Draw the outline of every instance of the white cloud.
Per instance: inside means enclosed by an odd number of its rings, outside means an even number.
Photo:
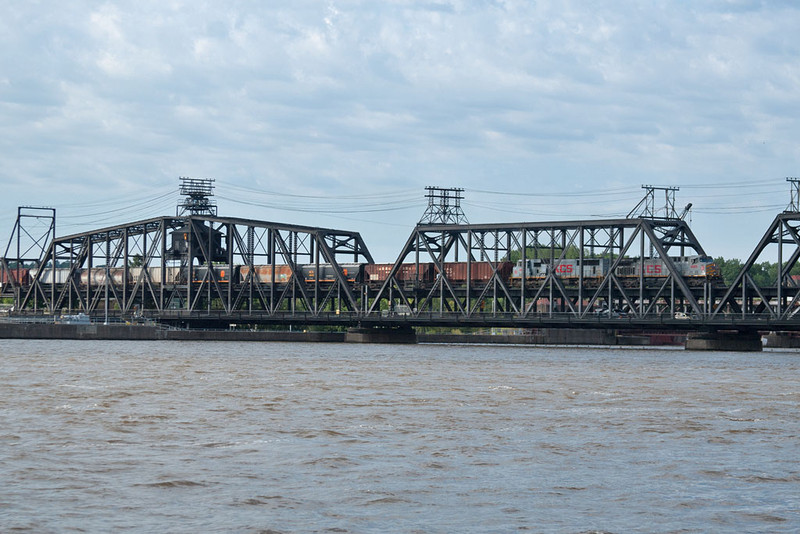
[[[477,189],[553,191],[576,188],[627,185],[636,197],[641,183],[676,185],[774,178],[797,174],[799,44],[794,38],[800,15],[793,3],[709,2],[676,7],[673,2],[495,1],[296,2],[278,6],[244,0],[230,3],[145,1],[133,4],[84,2],[31,4],[13,3],[0,7],[0,123],[6,131],[0,139],[0,182],[7,191],[5,213],[20,204],[57,203],[77,184],[87,184],[88,195],[108,196],[148,185],[174,186],[178,175],[191,174],[253,184],[266,182],[283,191],[337,192],[413,188],[437,182]],[[252,216],[331,226],[337,221],[305,213],[279,212]],[[719,206],[736,200],[699,192],[694,206]],[[721,243],[729,240],[717,218],[705,230]],[[565,218],[580,216],[585,207],[562,205]],[[24,184],[50,184],[32,199]],[[411,212],[386,217],[405,224],[419,215]],[[511,213],[483,211],[482,218],[514,218]],[[626,211],[628,198],[601,211]]]

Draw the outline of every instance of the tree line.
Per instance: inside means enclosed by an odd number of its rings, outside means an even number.
[[[754,263],[750,269],[749,273],[754,282],[760,287],[767,287],[776,285],[778,272],[778,264],[767,261],[759,263]],[[744,262],[738,259],[726,259],[722,257],[718,257],[713,259],[720,270],[720,273],[726,285],[733,283],[737,275],[741,272]],[[789,275],[800,275],[800,261],[790,271]]]

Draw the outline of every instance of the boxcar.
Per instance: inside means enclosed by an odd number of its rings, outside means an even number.
[[[394,278],[399,282],[410,282],[417,281],[421,283],[428,283],[433,281],[433,263],[421,263],[418,265],[415,263],[404,263],[399,266]],[[394,266],[391,262],[382,264],[369,264],[365,265],[365,277],[370,283],[383,282],[387,279]]]
[[[0,271],[0,286],[13,282],[17,285],[28,285],[30,282],[30,272],[28,268],[16,268]]]
[[[495,270],[491,262],[472,262],[468,264],[467,262],[445,262],[443,265],[444,274],[450,281],[458,283],[465,283],[467,280],[469,266],[469,277],[472,282],[488,282],[495,275]],[[501,262],[496,265],[497,269],[497,273],[503,281],[508,281],[513,269],[513,264],[510,262]]]

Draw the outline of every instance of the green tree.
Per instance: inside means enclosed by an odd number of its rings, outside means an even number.
[[[775,285],[777,280],[778,264],[767,261],[758,263],[754,263],[749,270],[749,275],[758,286],[763,287],[770,287]],[[714,260],[726,285],[732,284],[742,269],[744,264],[740,259],[726,259],[720,256]],[[800,261],[794,265],[790,271],[789,275],[800,275]]]
[[[718,257],[714,261],[719,269],[725,285],[731,285],[741,270],[743,265],[742,261],[738,259],[731,259],[727,260],[722,257]]]
[[[776,286],[777,274],[777,264],[765,261],[760,263],[754,263],[750,269],[749,273],[754,282],[760,287]]]

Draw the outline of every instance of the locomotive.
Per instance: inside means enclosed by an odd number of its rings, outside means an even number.
[[[608,274],[613,262],[608,258],[595,258],[585,259],[581,262],[576,259],[565,259],[555,261],[551,264],[549,260],[539,258],[519,260],[514,267],[511,277],[512,285],[519,286],[523,277],[528,281],[543,281],[551,272],[567,284],[578,284],[582,278],[585,287],[598,286]],[[643,261],[636,259],[622,259],[614,270],[614,275],[626,285],[635,285],[640,278],[653,279],[664,279],[671,273],[666,262],[659,258],[650,258]],[[720,271],[711,257],[700,255],[673,258],[672,263],[680,276],[686,280],[689,285],[702,285],[705,281],[720,280]]]

